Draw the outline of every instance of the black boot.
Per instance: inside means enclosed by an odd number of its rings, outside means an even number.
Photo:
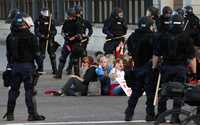
[[[72,73],[72,66],[73,68],[74,58],[73,60],[72,56],[70,56],[70,61],[69,59],[68,67],[66,69],[67,75],[71,75]]]
[[[53,71],[52,74],[56,74],[57,73],[57,69],[56,60],[54,58],[52,61],[51,59],[52,71]]]
[[[3,117],[4,120],[6,118],[7,121],[13,121],[14,119],[14,114],[12,113],[6,113]]]
[[[45,116],[37,114],[29,114],[28,117],[28,119],[26,120],[31,121],[38,121],[45,120],[47,118]]]
[[[78,76],[80,76],[80,70],[79,63],[79,59],[74,59],[74,74]]]
[[[61,79],[62,77],[62,71],[64,67],[64,63],[60,63],[58,67],[58,70],[55,76],[53,77],[57,79]]]

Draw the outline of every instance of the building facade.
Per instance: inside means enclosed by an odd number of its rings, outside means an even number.
[[[54,19],[56,20],[57,24],[62,24],[66,16],[66,12],[68,8],[72,7],[77,4],[83,7],[84,18],[88,19],[89,20],[94,23],[102,23],[106,18],[110,16],[110,14],[115,7],[120,7],[124,10],[124,14],[126,19],[129,24],[136,24],[141,16],[144,16],[145,14],[146,9],[151,6],[154,6],[161,9],[162,10],[163,7],[167,5],[173,8],[173,9],[180,8],[181,8],[186,5],[192,5],[194,9],[195,15],[196,13],[199,17],[200,15],[200,0],[0,0],[0,19],[6,19],[7,15],[8,15],[9,11],[15,8],[19,8],[25,12],[30,15],[35,19],[37,18],[40,12],[41,8],[48,7],[52,13]]]

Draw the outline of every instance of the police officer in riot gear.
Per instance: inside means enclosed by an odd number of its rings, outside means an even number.
[[[81,46],[83,47],[84,51],[83,56],[87,56],[87,46],[89,41],[89,37],[93,34],[93,31],[91,23],[87,20],[83,19],[82,15],[83,11],[82,13],[82,9],[79,5],[75,5],[77,6],[74,6],[74,9],[76,13],[76,19],[77,17],[76,21],[77,25],[79,25],[83,38],[82,37]],[[67,72],[67,74],[71,74],[72,72],[73,61],[74,59],[70,57],[70,61],[68,66],[66,70]]]
[[[159,18],[157,22],[157,26],[156,24],[158,32],[168,32],[169,30],[170,22],[170,18],[172,14],[172,10],[169,6],[165,6],[162,10],[162,14]]]
[[[82,38],[81,33],[81,31],[79,25],[77,25],[76,20],[76,14],[74,8],[70,8],[67,13],[68,15],[68,16],[63,25],[62,29],[62,33],[64,37],[65,41],[65,42],[62,48],[61,55],[59,59],[59,62],[58,71],[55,77],[56,78],[61,78],[62,76],[62,71],[66,62],[66,59],[71,52],[71,56],[73,56],[74,60],[74,71],[76,75],[79,75],[79,67],[78,60],[79,62],[79,57],[81,57],[83,52],[83,48],[80,46],[80,42]]]
[[[25,94],[25,100],[28,110],[28,121],[44,120],[46,118],[43,116],[39,115],[36,111],[36,104],[34,104],[33,99],[34,85],[32,80],[32,76],[34,69],[34,62],[36,62],[37,66],[37,70],[38,72],[42,70],[42,62],[38,45],[37,44],[37,39],[29,30],[30,26],[33,25],[33,21],[30,25],[31,18],[19,16],[17,17],[16,18],[16,32],[11,32],[8,36],[6,42],[7,53],[7,57],[8,65],[12,68],[11,73],[12,71],[12,82],[10,82],[10,86],[11,88],[9,91],[8,95],[7,112],[4,116],[9,121],[15,120],[14,119],[14,111],[16,103],[16,99],[17,99],[20,93],[20,86],[22,82],[24,82]]]
[[[128,106],[125,111],[125,121],[131,121],[134,114],[134,111],[139,98],[139,96],[140,98],[145,90],[147,96],[146,109],[146,119],[147,121],[151,121],[155,120],[155,115],[153,103],[155,90],[155,84],[153,83],[152,76],[152,70],[151,68],[152,64],[151,59],[152,61],[153,49],[153,37],[154,39],[153,25],[154,21],[149,17],[142,17],[139,21],[139,25],[138,23],[139,28],[135,30],[135,33],[132,33],[130,37],[128,38],[127,43],[129,53],[130,53],[133,58],[135,67],[131,73],[131,77],[135,76],[132,80],[128,80],[126,76],[129,75],[127,74],[126,73],[125,77],[127,84],[131,85],[132,90],[133,92],[130,97],[128,101]]]
[[[105,20],[103,28],[103,33],[107,35],[106,38],[106,39],[110,39],[104,44],[104,48],[105,54],[113,54],[113,53],[116,49],[116,48],[121,41],[124,41],[124,37],[123,37],[127,32],[127,25],[123,16],[123,10],[120,8],[115,8],[112,12],[110,17],[106,20]]]
[[[57,70],[56,61],[56,57],[55,50],[57,50],[53,47],[58,43],[55,43],[54,38],[57,32],[55,25],[55,24],[54,20],[50,18],[50,13],[48,9],[45,8],[41,10],[41,14],[37,20],[35,22],[35,26],[34,30],[36,35],[39,39],[39,45],[42,56],[44,62],[45,57],[46,49],[48,53],[51,61],[52,68],[53,74],[56,74]],[[44,67],[43,65],[42,69],[43,71],[43,67]]]
[[[198,17],[193,13],[193,8],[190,6],[186,6],[184,7],[185,13],[185,27],[184,25],[185,30],[189,35],[190,33],[190,35],[193,40],[195,46],[200,46],[200,41],[199,43],[200,35],[200,26],[199,21],[200,21]]]
[[[160,71],[161,73],[161,88],[169,82],[176,82],[185,83],[186,81],[187,67],[188,63],[188,59],[192,60],[192,63],[194,59],[195,61],[195,51],[190,38],[187,34],[183,32],[184,24],[184,20],[182,16],[174,14],[171,18],[170,32],[168,33],[161,33],[160,35],[156,41],[154,48],[153,55],[153,64],[152,68],[155,69],[157,66],[159,58],[160,57],[162,56],[162,62]],[[158,115],[166,111],[167,107],[167,101],[168,97],[165,95],[160,95],[160,97],[158,101]],[[181,100],[178,98],[174,100],[173,107],[174,109],[181,108]],[[174,123],[178,123],[180,122],[178,114],[174,114],[172,117],[171,122]],[[193,73],[196,73],[195,68],[194,66]],[[164,123],[165,119],[163,119]]]

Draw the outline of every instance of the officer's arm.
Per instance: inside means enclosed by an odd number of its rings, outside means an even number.
[[[87,29],[88,27],[88,36],[90,37],[93,33],[93,29],[91,23],[89,21],[85,20],[85,25]]]
[[[37,39],[34,35],[32,38],[32,51],[34,55],[33,55],[36,62],[39,70],[41,69],[42,65],[42,59],[40,51],[39,52],[39,47],[37,43]]]
[[[12,51],[11,48],[11,43],[10,45],[11,39],[10,40],[11,34],[9,34],[6,40],[6,51],[7,61],[9,65],[11,62],[12,57],[11,52]]]
[[[55,23],[52,19],[51,29],[50,34],[50,36],[54,37],[57,33],[56,26],[55,27]]]
[[[34,23],[34,32],[37,37],[42,37],[42,35],[39,30],[39,22],[40,24],[39,20],[36,20]]]
[[[110,25],[111,25],[109,20],[106,20],[104,23],[103,29],[103,33],[111,37],[114,35],[110,32]]]

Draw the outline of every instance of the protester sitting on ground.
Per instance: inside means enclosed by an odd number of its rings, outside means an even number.
[[[80,75],[80,77],[75,75],[71,75],[70,74],[69,79],[63,87],[62,90],[65,95],[70,96],[76,96],[80,94],[81,96],[85,96],[87,95],[89,82],[94,81],[98,80],[97,79],[97,76],[95,72],[96,66],[97,65],[93,65],[94,63],[93,58],[90,56],[86,57],[85,56],[82,60],[82,65]]]
[[[82,65],[80,71],[80,77],[76,75],[70,75],[69,78],[65,84],[62,88],[61,90],[49,90],[46,92],[44,93],[53,95],[57,96],[61,96],[63,95],[70,96],[87,96],[88,88],[89,83],[93,81],[97,81],[97,76],[95,70],[97,66],[92,64],[94,64],[93,58],[91,56],[87,56],[82,59]]]
[[[111,71],[109,75],[111,80],[111,85],[109,93],[109,95],[114,96],[119,95],[123,95],[125,94],[118,80],[117,82],[117,79],[123,79],[124,81],[124,73],[125,75],[124,71],[124,67],[123,60],[122,58],[118,58],[114,63],[114,67]]]
[[[99,65],[96,69],[96,73],[98,77],[101,84],[101,95],[107,95],[109,94],[110,82],[109,74],[112,69],[112,65],[109,65],[108,60],[109,59],[105,56],[102,56],[100,59]]]

